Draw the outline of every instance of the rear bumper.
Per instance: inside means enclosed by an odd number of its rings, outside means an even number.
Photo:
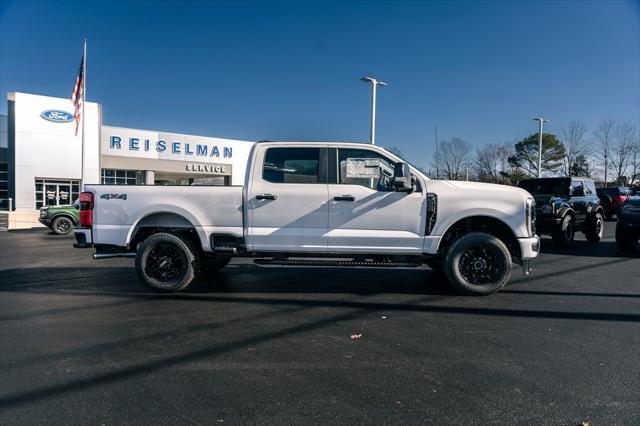
[[[93,247],[92,236],[92,230],[89,228],[74,228],[74,235],[77,242],[72,245],[76,248],[89,248]]]
[[[540,249],[540,239],[536,236],[529,238],[517,238],[520,245],[521,259],[524,260],[534,258],[538,256]]]

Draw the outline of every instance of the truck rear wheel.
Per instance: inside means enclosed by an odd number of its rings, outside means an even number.
[[[571,215],[567,214],[563,219],[560,225],[555,227],[552,232],[552,237],[554,244],[558,247],[566,247],[570,246],[573,241],[574,237],[574,228],[573,219]]]
[[[137,275],[144,285],[155,291],[162,292],[176,292],[186,289],[195,278],[199,260],[198,255],[190,242],[168,233],[155,233],[144,240],[138,245],[135,263]]]
[[[587,229],[585,231],[585,235],[588,241],[592,243],[598,243],[602,239],[604,226],[604,218],[600,212],[596,212],[595,214],[588,219]]]
[[[470,295],[481,296],[493,294],[506,285],[510,279],[511,269],[511,257],[508,250],[503,242],[492,235],[485,233],[478,232],[466,234],[460,237],[450,246],[444,257],[443,270],[450,284],[460,293]]]

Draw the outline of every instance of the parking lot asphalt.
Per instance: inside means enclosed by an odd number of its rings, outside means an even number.
[[[593,246],[580,237],[572,249],[557,250],[546,237],[531,276],[525,278],[514,264],[513,282],[500,293],[482,298],[457,296],[429,268],[399,269],[259,267],[248,260],[237,260],[221,271],[198,281],[187,293],[164,295],[151,293],[138,282],[130,259],[91,260],[92,250],[72,249],[73,236],[59,237],[44,231],[0,232],[0,424],[227,424],[250,423],[289,424],[403,423],[462,424],[578,424],[588,419],[592,425],[640,424],[640,257],[620,257],[611,236],[615,222],[607,222],[604,241]]]

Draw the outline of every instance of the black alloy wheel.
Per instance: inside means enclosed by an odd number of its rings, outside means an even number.
[[[459,263],[459,268],[460,272],[467,281],[472,284],[479,285],[485,284],[494,281],[497,277],[499,273],[499,269],[496,260],[496,255],[490,248],[480,246],[473,247],[462,253]]]
[[[195,243],[187,238],[183,239],[173,234],[165,233],[157,233],[148,237],[139,244],[136,253],[135,264],[137,275],[144,285],[157,292],[176,292],[186,289],[195,278],[199,267],[200,252],[196,247]]]
[[[147,275],[161,282],[169,282],[181,279],[186,272],[187,266],[187,260],[186,255],[173,244],[169,243],[162,243],[155,246],[148,254],[146,259],[145,270]]]
[[[463,294],[478,296],[483,296],[493,294],[507,284],[510,278],[511,270],[511,256],[504,242],[493,235],[482,232],[473,232],[459,236],[446,251],[442,267],[445,276],[454,289]]]

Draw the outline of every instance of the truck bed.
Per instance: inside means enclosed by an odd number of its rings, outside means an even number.
[[[204,249],[208,250],[209,237],[212,233],[233,235],[243,237],[243,188],[239,186],[134,186],[112,185],[85,185],[85,191],[94,192],[93,240],[105,244],[125,246],[135,231],[135,226],[152,226],[155,218],[162,214],[164,221],[170,216],[177,226],[194,226],[200,237]]]

